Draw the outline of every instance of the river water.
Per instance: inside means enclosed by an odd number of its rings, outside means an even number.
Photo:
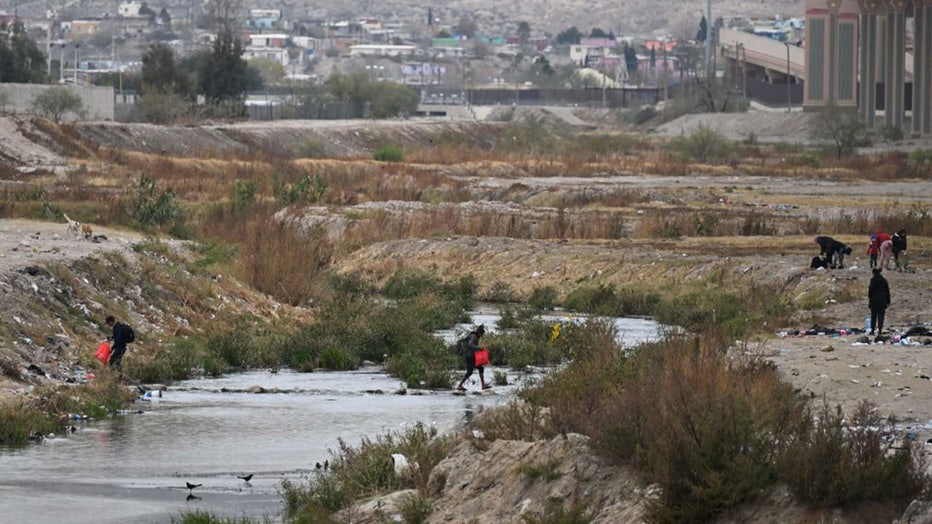
[[[350,372],[295,373],[288,371],[243,373],[215,379],[195,379],[174,384],[153,400],[137,402],[129,412],[94,421],[75,421],[76,432],[17,449],[0,449],[0,522],[37,524],[52,523],[162,523],[180,519],[182,513],[199,510],[220,516],[280,520],[282,479],[309,479],[317,474],[316,464],[330,459],[340,437],[355,446],[363,436],[373,437],[391,431],[400,431],[420,421],[444,432],[462,426],[477,409],[509,402],[526,376],[508,370],[509,386],[495,387],[492,394],[475,395],[478,385],[470,385],[471,393],[462,397],[445,392],[410,391],[404,395],[395,394],[404,384],[373,367]],[[658,336],[658,325],[650,320],[618,319],[619,329],[628,345]],[[494,331],[495,315],[479,315],[472,317]],[[247,393],[255,385],[273,392]],[[254,474],[249,484],[236,476]],[[189,492],[186,481],[202,485]]]

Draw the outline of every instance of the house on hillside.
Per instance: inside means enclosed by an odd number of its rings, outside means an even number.
[[[80,20],[72,20],[69,25],[69,37],[73,39],[89,39],[98,33],[101,25],[101,21],[92,19],[84,19]]]
[[[119,4],[117,13],[121,17],[138,16],[143,5],[143,2],[124,2]]]
[[[250,59],[263,58],[279,63],[283,66],[288,66],[292,62],[287,48],[289,44],[289,35],[281,33],[268,33],[266,34],[249,34],[246,38],[247,45],[244,50],[244,58],[248,60]]]
[[[280,29],[280,24],[282,20],[282,11],[279,9],[251,9],[249,17],[246,22],[246,27],[252,29],[263,30]]]
[[[462,40],[458,37],[450,37],[448,38],[433,38],[431,48],[434,53],[446,57],[460,57],[464,56],[464,48],[462,45]]]
[[[617,45],[617,40],[608,38],[582,38],[579,44],[574,44],[570,46],[570,58],[573,62],[582,67],[589,67],[594,63],[598,63],[602,57],[612,56]]]
[[[414,55],[417,46],[411,45],[368,44],[358,44],[350,46],[349,51],[350,56],[355,57],[390,57]]]

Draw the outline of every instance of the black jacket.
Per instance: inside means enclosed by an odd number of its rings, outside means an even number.
[[[870,280],[868,293],[869,305],[870,309],[882,309],[888,307],[891,301],[889,285],[886,279],[880,274],[876,272]]]
[[[892,242],[892,249],[894,253],[899,253],[907,250],[907,239],[905,234],[894,233],[891,238]]]
[[[829,255],[845,249],[847,246],[843,243],[828,236],[815,236],[815,242],[821,247],[820,254]]]
[[[472,354],[481,349],[479,343],[480,335],[474,331],[469,333],[467,340],[467,346],[469,354]]]
[[[113,325],[112,343],[113,349],[120,349],[125,348],[130,341],[129,338],[129,332],[130,328],[126,325],[118,322]]]

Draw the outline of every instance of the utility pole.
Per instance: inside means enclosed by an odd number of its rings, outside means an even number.
[[[787,62],[786,81],[787,113],[791,112],[791,97],[790,80],[791,76],[790,63],[790,45],[788,42],[784,42],[786,47],[787,55]]]
[[[713,77],[712,64],[712,36],[713,32],[712,30],[713,26],[712,13],[712,0],[707,0],[706,19],[705,59],[707,79],[711,81]]]
[[[78,85],[77,72],[78,74],[78,51],[80,46],[80,42],[74,42],[74,58],[73,81],[73,85],[76,86]]]

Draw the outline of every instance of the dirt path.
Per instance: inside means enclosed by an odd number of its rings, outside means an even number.
[[[67,224],[17,219],[1,219],[0,224],[0,274],[21,270],[33,264],[76,259],[90,255],[95,252],[131,249],[133,243],[142,240],[142,236],[136,233],[115,230],[98,226],[91,226],[96,239],[85,239],[80,236],[67,231]]]

